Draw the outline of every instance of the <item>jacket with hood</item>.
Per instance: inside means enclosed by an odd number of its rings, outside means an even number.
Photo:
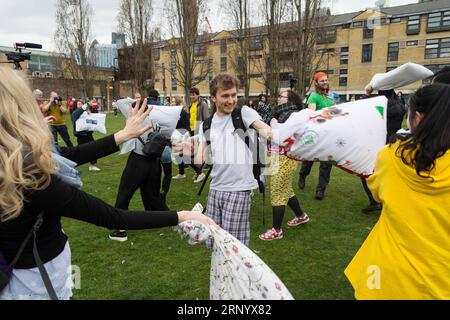
[[[450,299],[450,150],[443,156],[437,159],[435,168],[430,172],[430,178],[419,177],[414,168],[403,163],[402,159],[396,155],[400,142],[384,147],[379,154],[374,173],[367,181],[376,201],[382,203],[383,209],[378,222],[344,273],[354,287],[356,299],[415,299]]]

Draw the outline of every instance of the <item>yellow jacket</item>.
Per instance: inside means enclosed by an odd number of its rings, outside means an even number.
[[[450,299],[450,150],[442,157],[437,159],[435,169],[430,173],[433,180],[419,177],[413,168],[404,164],[396,154],[399,143],[391,146],[387,146],[380,152],[375,168],[375,174],[367,180],[375,199],[384,206],[380,219],[348,267],[345,272],[355,291],[355,298],[360,299],[392,300],[409,299]]]

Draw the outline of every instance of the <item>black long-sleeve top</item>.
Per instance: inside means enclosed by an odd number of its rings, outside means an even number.
[[[0,250],[9,262],[12,262],[26,236],[36,221],[38,214],[44,211],[44,221],[37,235],[37,243],[38,251],[43,262],[47,263],[57,257],[64,250],[68,237],[62,232],[61,217],[67,217],[86,222],[110,229],[116,229],[139,230],[178,225],[178,216],[176,212],[162,212],[128,211],[115,208],[98,199],[75,188],[65,183],[56,176],[52,176],[51,183],[45,190],[30,192],[24,195],[26,199],[21,215],[16,219],[5,222],[0,222]],[[104,157],[119,150],[115,143],[114,136],[110,136],[103,139],[87,144],[71,148],[61,148],[61,155],[75,162],[79,165],[89,162],[93,159]],[[36,267],[33,255],[33,242],[31,238],[16,265],[15,269],[28,269]]]

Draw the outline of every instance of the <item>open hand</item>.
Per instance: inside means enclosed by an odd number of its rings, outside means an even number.
[[[51,124],[56,121],[56,118],[53,116],[47,116],[49,117],[45,117],[45,120],[47,124]]]

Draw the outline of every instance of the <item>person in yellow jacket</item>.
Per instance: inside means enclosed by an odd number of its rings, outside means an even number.
[[[380,219],[358,252],[344,272],[354,288],[356,299],[393,300],[400,300],[450,299],[450,85],[435,84],[420,89],[411,97],[408,123],[411,133],[384,148],[379,154],[374,173],[368,180],[368,184],[376,200],[382,204],[383,208]]]

